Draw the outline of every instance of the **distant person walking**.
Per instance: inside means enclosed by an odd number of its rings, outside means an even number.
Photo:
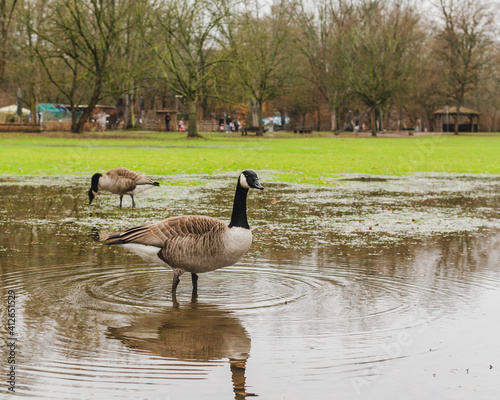
[[[224,129],[224,118],[221,116],[219,119],[219,129],[222,133]]]
[[[167,132],[170,132],[170,114],[166,114],[168,115],[165,115],[165,126],[167,130]]]
[[[226,119],[226,123],[227,133],[231,132],[231,126],[232,120],[230,116],[229,115]]]
[[[184,123],[182,119],[179,122],[179,130],[180,132],[184,132],[185,128],[184,127]]]
[[[170,124],[171,118],[169,114],[167,113],[165,117],[166,132],[169,132],[170,130]]]

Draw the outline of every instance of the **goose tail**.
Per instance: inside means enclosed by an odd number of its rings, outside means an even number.
[[[163,243],[158,241],[157,235],[153,234],[150,230],[153,225],[145,225],[132,228],[123,232],[119,232],[110,234],[106,239],[106,245],[120,245],[130,243],[136,243],[146,245],[151,245],[161,247]]]
[[[125,239],[124,241],[123,234],[121,233],[114,233],[110,235],[105,239],[106,245],[120,245],[128,243]]]

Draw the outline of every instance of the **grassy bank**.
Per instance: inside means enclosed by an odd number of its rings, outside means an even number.
[[[331,177],[341,173],[354,173],[388,175],[404,175],[419,172],[482,173],[500,174],[500,136],[436,136],[393,138],[355,138],[288,135],[261,138],[208,134],[202,139],[186,139],[184,135],[174,134],[133,132],[129,133],[89,134],[82,137],[75,137],[65,134],[20,134],[0,133],[0,174],[88,174],[122,166],[152,175],[231,172],[247,168],[258,170],[273,170],[281,172],[280,181],[324,183]]]

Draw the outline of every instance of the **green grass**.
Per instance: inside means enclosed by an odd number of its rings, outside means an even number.
[[[387,175],[404,175],[421,172],[480,173],[500,174],[500,136],[438,136],[391,138],[365,138],[308,136],[287,134],[261,138],[208,134],[202,139],[187,139],[184,135],[157,133],[121,133],[87,134],[82,137],[65,134],[42,134],[0,133],[0,174],[49,174],[90,174],[121,166],[152,175],[191,174],[210,174],[222,172],[234,172],[249,168],[257,170],[271,170],[281,172],[279,180],[293,182],[328,183],[330,178],[342,173],[353,173]]]

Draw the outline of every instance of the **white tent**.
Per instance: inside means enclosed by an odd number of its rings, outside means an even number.
[[[12,114],[16,114],[17,112],[17,105],[11,105],[1,108],[0,109],[0,113]],[[22,113],[26,115],[30,113],[30,110],[26,108],[22,108]]]

